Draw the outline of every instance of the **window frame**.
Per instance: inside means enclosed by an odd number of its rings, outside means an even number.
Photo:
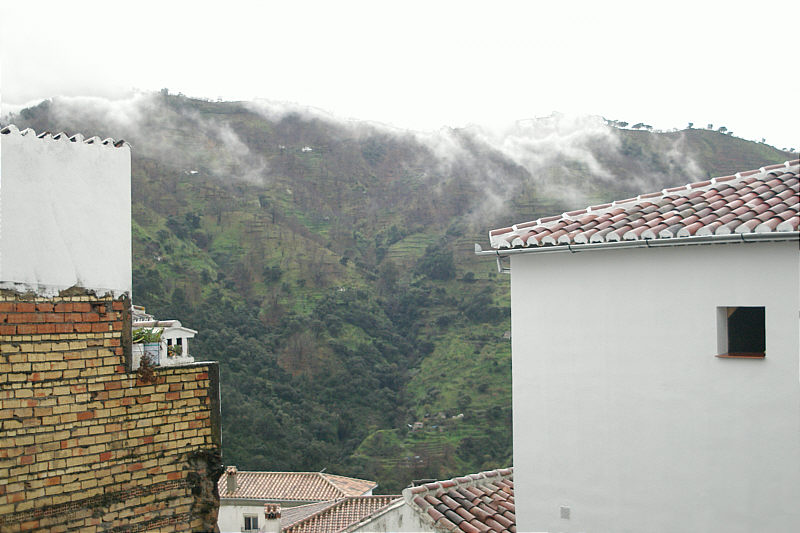
[[[716,357],[721,358],[746,359],[765,359],[767,350],[766,347],[766,306],[757,306],[749,305],[747,306],[719,306],[716,308],[717,316],[717,353]],[[740,308],[751,309],[760,309],[763,313],[763,337],[761,340],[764,347],[763,351],[745,352],[739,351],[735,352],[729,351],[730,341],[731,316]],[[761,333],[761,330],[757,330],[756,333]]]
[[[250,514],[245,514],[244,517],[243,531],[258,531],[259,527],[258,522],[258,515]],[[248,527],[248,520],[250,520],[250,526],[256,526],[254,527]]]

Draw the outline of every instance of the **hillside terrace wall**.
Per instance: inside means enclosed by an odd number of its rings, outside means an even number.
[[[63,291],[59,296],[45,297],[0,290],[0,519],[0,531],[210,531],[216,527],[218,505],[217,480],[221,474],[218,369],[216,363],[197,363],[181,367],[158,368],[151,374],[130,372],[130,303],[127,297],[97,296],[89,291]]]

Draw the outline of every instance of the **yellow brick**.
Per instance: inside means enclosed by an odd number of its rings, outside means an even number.
[[[48,451],[46,452],[42,451],[37,454],[36,457],[37,462],[41,463],[47,461],[53,460],[55,457],[55,453],[52,451]]]
[[[70,495],[66,495],[66,494],[61,493],[53,496],[53,504],[56,505],[64,503],[67,503],[71,501]]]
[[[87,345],[86,341],[70,341],[69,344],[69,349],[72,350],[82,350],[87,348]]]
[[[62,484],[61,484],[60,488],[61,488],[63,492],[71,492],[80,491],[81,487],[80,483],[78,482],[72,482],[74,483]]]
[[[27,511],[33,508],[35,503],[33,499],[32,498],[18,503],[16,505],[15,511],[18,512]]]
[[[28,436],[21,436],[16,438],[14,443],[18,446],[29,446],[34,444],[34,437],[30,435],[26,435]]]
[[[45,489],[41,488],[40,489],[30,490],[26,491],[26,500],[31,501],[29,500],[34,500],[41,497],[45,495]]]
[[[66,461],[67,468],[73,468],[82,465],[86,460],[85,458],[81,457],[74,457],[66,460]]]

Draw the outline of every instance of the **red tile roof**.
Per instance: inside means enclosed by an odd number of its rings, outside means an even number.
[[[350,496],[360,496],[378,486],[372,481],[358,479],[317,472],[310,473],[298,472],[260,472],[238,471],[236,475],[237,490],[229,494],[227,490],[227,473],[221,476],[218,482],[219,494],[221,498],[259,499],[281,501],[313,501],[334,500]]]
[[[33,129],[29,128],[20,131],[15,125],[11,124],[0,128],[0,134],[5,135],[13,134],[21,136],[28,136],[43,139],[51,139],[57,141],[78,143],[91,144],[98,144],[106,146],[118,148],[124,146],[131,147],[126,141],[122,140],[116,141],[112,138],[101,139],[96,136],[86,139],[82,134],[78,133],[70,136],[62,132],[54,134],[48,131],[37,135]]]
[[[499,249],[511,248],[562,247],[598,243],[715,236],[736,234],[797,232],[800,224],[800,159],[784,163],[664,190],[614,202],[490,231],[489,237],[492,248]]]
[[[336,499],[329,501],[324,501],[290,507],[281,508],[280,523],[283,528],[289,527],[311,516],[336,504]]]
[[[509,468],[485,472],[405,489],[403,495],[408,505],[419,513],[433,525],[434,531],[462,531],[467,533],[516,532],[513,474],[513,469]]]
[[[358,522],[380,511],[394,502],[399,500],[401,496],[363,496],[346,498],[333,503],[328,507],[292,524],[285,522],[282,516],[281,529],[282,533],[337,533]]]

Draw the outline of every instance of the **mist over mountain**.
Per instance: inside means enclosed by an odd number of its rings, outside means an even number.
[[[55,98],[2,119],[21,128],[126,139],[132,146],[134,302],[163,318],[176,318],[199,332],[193,351],[200,358],[221,361],[224,461],[245,470],[320,470],[378,480],[382,492],[395,492],[416,478],[442,478],[511,464],[510,332],[508,279],[496,273],[494,263],[474,257],[472,243],[484,243],[489,229],[793,158],[791,153],[702,128],[671,132],[627,129],[599,117],[557,115],[517,122],[499,130],[474,126],[430,132],[407,131],[380,124],[341,120],[322,111],[270,102],[210,102],[162,92],[113,101],[95,98]],[[423,430],[408,428],[421,420]]]

